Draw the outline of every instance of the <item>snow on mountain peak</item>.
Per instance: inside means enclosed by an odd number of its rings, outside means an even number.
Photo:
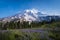
[[[28,9],[26,10],[25,11],[25,15],[31,15],[37,17],[39,15],[37,15],[40,11],[36,9]]]
[[[27,12],[36,13],[40,12],[36,9],[29,9],[25,10]]]
[[[2,19],[3,21],[7,21],[8,19],[8,21],[15,20],[20,20],[18,19],[25,21],[30,21],[28,22],[35,21],[47,20],[47,21],[53,18],[53,17],[45,14],[42,14],[39,10],[35,9],[28,9],[26,10],[25,10],[21,12],[20,11],[17,13],[20,13],[10,17],[7,17]],[[54,18],[55,18],[56,17],[54,17]]]
[[[29,21],[36,20],[37,15],[36,15],[38,12],[38,10],[34,9],[27,9],[26,11],[25,9],[24,17],[26,21]]]

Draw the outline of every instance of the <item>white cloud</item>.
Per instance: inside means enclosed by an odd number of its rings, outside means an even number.
[[[58,15],[59,16],[60,15],[60,11],[58,10],[42,10],[42,12],[41,10],[42,14],[53,15]]]

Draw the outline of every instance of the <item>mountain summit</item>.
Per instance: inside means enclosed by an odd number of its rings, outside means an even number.
[[[50,21],[52,19],[60,19],[60,17],[58,16],[51,16],[44,14],[42,14],[39,10],[33,9],[28,9],[26,10],[25,10],[21,12],[18,13],[18,14],[8,17],[0,19],[2,21],[17,21],[18,20],[23,21],[21,20],[26,21],[30,21],[28,22],[35,21],[41,21],[45,20],[46,21]]]
[[[31,9],[29,10],[25,10],[24,17],[25,20],[28,21],[34,21],[38,20],[40,15],[43,15],[41,12],[35,9]]]
[[[15,16],[18,18],[23,19],[26,21],[39,21],[40,20],[39,17],[42,16],[46,16],[46,15],[41,13],[39,10],[33,9],[28,9],[26,10],[22,11],[24,12],[20,12],[22,13]],[[19,17],[17,17],[17,16],[18,16]]]

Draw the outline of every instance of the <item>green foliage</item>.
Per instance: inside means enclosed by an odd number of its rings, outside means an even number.
[[[0,22],[0,29],[4,30],[11,29],[17,29],[30,28],[55,28],[60,27],[60,21],[56,20],[50,20],[52,21],[47,21],[37,22],[33,22],[33,21],[29,24],[28,20],[26,23],[26,21],[20,22],[21,21],[16,22],[12,21],[4,23]]]
[[[60,32],[58,31],[49,31],[49,38],[50,38],[54,40],[60,40]]]
[[[60,32],[59,31],[51,30],[52,31],[48,30],[50,31],[46,30],[46,31],[42,36],[41,33],[42,32],[23,32],[19,30],[12,30],[8,31],[0,32],[0,40],[51,40],[49,39],[54,40],[60,40]],[[46,33],[47,32],[49,33],[46,35],[45,36]]]
[[[40,33],[29,33],[16,31],[10,31],[12,32],[8,32],[0,33],[0,40],[40,40],[40,37],[37,36],[40,36]]]
[[[56,29],[56,30],[52,30],[52,31],[51,30],[47,30],[48,33],[47,36],[48,36],[48,38],[46,38],[46,36],[44,35],[45,37],[44,38],[41,38],[40,34],[41,35],[40,32],[22,32],[19,30],[19,31],[15,30],[14,31],[10,31],[9,32],[7,31],[7,32],[0,32],[0,40],[49,40],[49,39],[52,39],[52,40],[60,40],[60,30],[58,30],[58,28],[60,28],[60,21],[51,20],[50,22],[47,22],[47,21],[42,21],[42,22],[33,22],[29,24],[29,22],[26,22],[24,21],[22,23],[19,20],[18,22],[11,21],[11,22],[2,23],[2,22],[0,22],[0,30],[7,30],[8,29],[9,30],[9,29],[22,29],[23,28],[24,29],[24,28],[52,28],[52,29]],[[57,28],[57,29],[56,28]],[[57,30],[58,30],[58,31]]]
[[[15,40],[14,35],[14,34],[10,32],[6,32],[2,33],[0,31],[0,40]]]

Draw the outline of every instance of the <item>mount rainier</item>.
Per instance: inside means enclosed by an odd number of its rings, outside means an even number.
[[[59,19],[60,21],[60,16],[53,15],[49,15],[41,13],[39,10],[33,9],[28,9],[26,10],[22,11],[24,12],[20,12],[17,14],[9,17],[1,18],[0,17],[0,21],[19,21],[17,20],[23,21],[21,20],[26,21],[30,21],[28,22],[35,21],[45,21],[43,20],[48,21],[52,20],[50,19],[58,20]]]

